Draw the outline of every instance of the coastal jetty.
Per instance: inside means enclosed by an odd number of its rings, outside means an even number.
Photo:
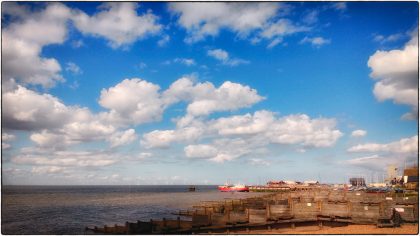
[[[233,199],[221,201],[202,202],[189,210],[180,211],[176,219],[155,219],[148,221],[127,222],[123,225],[118,225],[98,227],[86,227],[85,232],[89,234],[182,234],[213,233],[230,233],[236,230],[265,229],[272,229],[278,227],[289,227],[294,228],[304,224],[312,224],[320,226],[331,224],[339,225],[358,224],[369,224],[381,227],[393,227],[403,223],[418,223],[418,197],[416,193],[410,195],[391,193],[369,193],[361,191],[354,191],[336,190],[329,188],[312,188],[308,190],[283,191],[262,196],[242,199]],[[180,216],[188,219],[182,221]]]

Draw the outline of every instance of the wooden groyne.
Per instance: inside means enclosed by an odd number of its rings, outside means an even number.
[[[131,222],[126,222],[123,226],[86,227],[86,233],[112,234],[180,234],[228,232],[240,229],[248,229],[266,227],[267,229],[281,225],[287,225],[292,228],[301,223],[311,223],[316,224],[320,227],[326,223],[355,224],[372,224],[381,227],[396,226],[403,222],[418,222],[418,196],[399,196],[394,194],[336,191],[328,189],[308,190],[284,192],[249,198],[207,202],[203,202],[186,211],[176,213],[183,216],[188,216],[191,220],[181,220],[179,216],[175,219],[167,219]]]

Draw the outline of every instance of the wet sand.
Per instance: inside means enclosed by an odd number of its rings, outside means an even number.
[[[400,227],[396,228],[378,228],[374,225],[351,225],[340,227],[333,227],[325,226],[321,229],[317,226],[305,226],[297,227],[294,229],[287,228],[285,229],[260,230],[250,230],[249,232],[243,231],[236,231],[231,233],[236,234],[353,234],[351,235],[358,234],[405,234],[418,235],[418,224],[405,224]]]

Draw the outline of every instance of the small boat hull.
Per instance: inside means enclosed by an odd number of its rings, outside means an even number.
[[[218,189],[219,191],[224,192],[249,192],[249,188],[245,186],[219,186]]]

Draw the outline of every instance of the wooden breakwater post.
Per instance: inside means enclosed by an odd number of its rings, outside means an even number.
[[[319,202],[320,210],[320,215],[324,217],[328,217],[332,219],[337,218],[335,217],[342,218],[349,218],[350,216],[349,206],[350,202],[339,202],[335,203],[329,202]]]
[[[271,221],[272,220],[288,219],[292,218],[290,207],[287,203],[285,204],[280,204],[276,203],[278,204],[272,204],[268,205],[267,210],[268,208],[268,217]]]
[[[204,215],[198,214],[194,214],[192,217],[192,227],[194,228],[198,228],[208,226],[212,224],[212,215],[213,213]]]
[[[263,224],[267,223],[267,219],[266,214],[267,216],[266,209],[256,209],[248,208],[249,220],[247,221],[251,224]]]
[[[212,213],[211,215],[211,219],[210,224],[213,225],[223,226],[227,225],[228,221],[229,213],[228,215],[228,210],[222,213]]]
[[[270,205],[272,204],[266,203],[266,219],[269,219],[271,214],[271,210]]]
[[[318,203],[310,202],[299,202],[293,204],[293,214],[296,219],[308,220],[309,221],[317,220],[317,217],[319,213],[319,208],[317,204]]]
[[[380,212],[379,208],[379,204],[375,203],[353,203],[351,212],[352,222],[354,223],[365,224],[363,223],[370,224],[376,224],[378,220]]]
[[[236,210],[234,211],[229,211],[228,214],[228,223],[233,225],[237,224],[246,223],[248,222],[248,215],[246,211],[247,210]]]

